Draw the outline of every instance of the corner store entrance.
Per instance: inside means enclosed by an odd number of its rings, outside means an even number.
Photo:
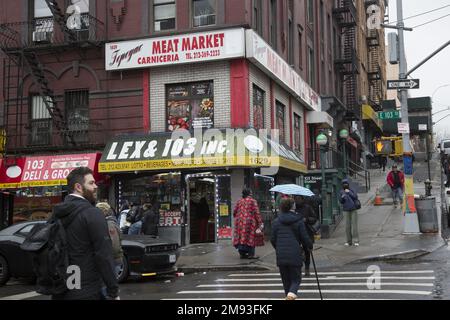
[[[221,239],[231,239],[231,179],[229,175],[201,174],[186,175],[187,195],[187,218],[188,226],[186,243],[194,244],[197,243],[207,243],[216,242]]]

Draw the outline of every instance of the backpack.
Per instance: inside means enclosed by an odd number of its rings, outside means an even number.
[[[61,295],[68,291],[67,284],[67,280],[69,276],[67,272],[69,265],[69,259],[67,247],[66,229],[76,216],[72,216],[68,222],[63,224],[60,218],[52,218],[44,224],[37,224],[30,232],[21,246],[21,249],[30,253],[32,257],[33,267],[37,280],[37,292],[44,295]]]

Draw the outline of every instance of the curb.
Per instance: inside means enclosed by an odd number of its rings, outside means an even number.
[[[411,250],[395,253],[382,255],[365,257],[348,263],[349,264],[354,264],[370,262],[381,261],[406,261],[415,259],[432,253],[446,246],[444,242],[443,244],[439,246],[434,249],[429,251],[421,249],[417,249]]]

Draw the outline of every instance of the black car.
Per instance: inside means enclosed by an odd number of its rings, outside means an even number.
[[[124,257],[122,265],[118,266],[118,278],[119,282],[123,282],[130,276],[143,277],[154,276],[162,274],[171,273],[176,271],[176,263],[180,253],[178,243],[171,243],[151,236],[137,235],[122,235],[122,246],[124,253]],[[11,277],[33,279],[35,276],[33,272],[32,260],[30,254],[20,249],[20,246],[34,226],[45,221],[31,221],[16,224],[0,231],[0,286],[6,284]]]

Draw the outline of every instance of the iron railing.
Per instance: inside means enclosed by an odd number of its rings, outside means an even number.
[[[38,18],[27,21],[0,24],[0,48],[4,51],[8,52],[23,49],[32,49],[53,46],[62,46],[78,44],[79,45],[85,44],[98,45],[102,44],[106,39],[106,31],[104,23],[100,21],[96,18],[88,14],[81,14],[79,23],[76,23],[70,31],[74,36],[71,41],[68,34],[63,31],[55,21],[54,17]]]

